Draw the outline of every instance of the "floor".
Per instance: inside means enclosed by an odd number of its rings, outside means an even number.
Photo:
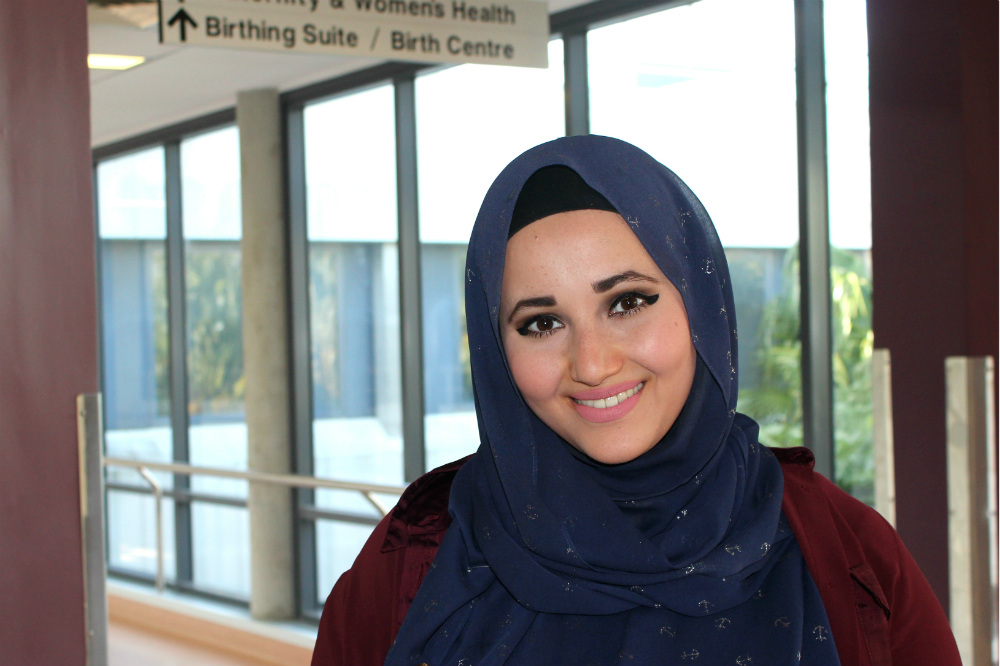
[[[112,622],[108,628],[108,666],[270,666],[265,662],[249,659],[211,648],[198,646],[197,644],[184,644],[134,626]]]

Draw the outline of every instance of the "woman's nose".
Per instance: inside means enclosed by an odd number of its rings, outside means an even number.
[[[573,334],[570,364],[570,375],[573,380],[590,386],[598,386],[607,379],[620,371],[624,362],[623,354],[619,346],[607,333],[594,328],[586,329],[577,328]]]

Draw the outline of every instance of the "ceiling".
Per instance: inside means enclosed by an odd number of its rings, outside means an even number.
[[[159,44],[157,3],[140,0],[126,1],[105,0],[88,4],[89,52],[143,56],[147,60],[141,65],[125,71],[90,70],[92,146],[97,147],[233,106],[238,91],[267,87],[285,91],[368,67],[380,61],[365,58],[169,45]],[[547,0],[551,12],[582,4],[584,0]]]

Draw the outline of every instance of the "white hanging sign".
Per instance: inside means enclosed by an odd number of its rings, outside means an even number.
[[[507,0],[503,2],[483,2],[467,0],[158,0],[160,43],[316,54],[346,55],[427,62],[472,63],[536,67],[547,67],[548,3],[540,0]]]

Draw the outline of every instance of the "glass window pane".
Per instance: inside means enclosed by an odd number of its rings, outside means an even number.
[[[103,389],[106,456],[158,462],[172,462],[172,430],[170,425],[169,358],[167,319],[165,171],[163,150],[159,147],[104,161],[96,169],[101,273],[101,301]],[[155,576],[156,558],[154,501],[151,496],[108,489],[107,498],[109,567]],[[133,469],[109,467],[107,478],[109,487],[121,484],[149,492],[148,484]],[[166,575],[173,578],[174,564],[172,502],[164,502],[164,535]],[[163,488],[172,487],[172,475],[156,473]]]
[[[794,23],[792,0],[704,0],[598,29],[588,34],[591,131],[630,140],[675,171],[697,193],[715,222],[729,258],[740,329],[740,409],[761,421],[763,442],[781,446],[802,444],[797,282],[798,200]]]
[[[464,273],[466,246],[480,205],[489,186],[502,168],[518,154],[537,144],[565,134],[562,40],[549,43],[549,67],[544,70],[467,64],[442,70],[417,78],[416,97],[423,317],[426,463],[428,470],[474,452],[479,440],[472,395],[464,311]]]
[[[830,234],[832,271],[835,474],[837,484],[864,502],[874,503],[872,435],[873,431],[871,362],[874,341],[872,327],[870,162],[869,155],[867,28],[865,0],[842,0],[824,4],[825,52],[827,97]]]
[[[202,502],[191,502],[194,583],[199,589],[245,600],[250,599],[249,516],[246,508],[224,506]]]
[[[317,595],[321,602],[325,599],[342,573],[351,567],[372,531],[372,526],[339,521],[321,520],[316,522],[316,536],[317,552],[323,554],[317,560]]]
[[[185,270],[189,435],[189,459],[193,465],[247,470],[247,439],[244,399],[241,280],[241,205],[238,131],[233,126],[184,140],[181,144],[181,180]],[[249,547],[246,525],[246,510],[195,502],[192,507],[193,580],[198,587],[249,598]],[[247,497],[245,481],[196,476],[191,481],[192,490],[226,496]]]
[[[142,439],[114,438],[107,454],[117,456],[142,453],[151,456],[148,460],[170,460],[169,413],[170,406],[165,241],[166,229],[165,212],[164,161],[162,149],[153,149],[100,163],[97,170],[99,232],[101,247],[101,295],[103,341],[105,428],[108,433],[119,431],[144,431],[158,427],[167,427],[167,433]],[[165,441],[167,449],[159,448]]]
[[[316,476],[341,480],[398,485],[403,483],[401,383],[396,189],[394,92],[388,84],[307,106],[303,113],[305,144],[313,426],[313,468]],[[317,524],[317,595],[323,600],[338,576],[350,566],[373,526],[320,520]],[[357,492],[316,490],[315,505],[346,514],[372,518],[373,507]]]
[[[307,106],[304,113],[310,281],[310,329],[312,346],[314,466],[316,476],[364,482],[402,484],[401,397],[399,359],[399,301],[398,290],[394,96],[389,85]],[[334,499],[320,490],[316,501],[322,505]]]
[[[150,495],[142,495],[127,491],[119,491],[109,489],[107,493],[108,563],[109,568],[129,573],[155,577],[157,569],[156,552],[156,528],[155,499]],[[174,504],[172,500],[164,499],[162,509],[164,556],[164,578],[169,582],[176,580],[176,565],[174,543]]]

